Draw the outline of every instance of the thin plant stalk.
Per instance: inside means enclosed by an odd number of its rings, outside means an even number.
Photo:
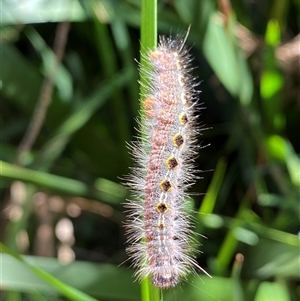
[[[150,49],[154,49],[157,45],[157,0],[142,0],[141,15],[141,55],[140,64],[141,70],[144,74],[140,74],[140,110],[142,115],[143,111],[142,102],[143,102],[147,92],[148,73],[146,71],[149,67],[146,59],[147,51]],[[153,286],[150,279],[146,277],[141,283],[141,301],[159,301],[159,290]]]

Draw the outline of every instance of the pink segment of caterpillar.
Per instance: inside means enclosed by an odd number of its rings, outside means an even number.
[[[153,284],[160,288],[169,288],[177,285],[179,281],[196,267],[201,269],[191,255],[191,224],[187,212],[186,189],[195,182],[193,162],[196,152],[196,136],[198,132],[195,123],[195,110],[197,106],[197,92],[194,87],[198,85],[190,75],[191,68],[190,64],[191,58],[184,44],[186,40],[179,37],[174,39],[162,36],[157,48],[148,53],[147,59],[151,67],[149,75],[150,81],[147,94],[143,104],[145,112],[141,122],[141,139],[130,146],[138,166],[134,168],[128,184],[134,192],[137,199],[126,205],[129,209],[127,228],[129,246],[127,250],[137,269],[136,275],[140,279],[150,276]]]

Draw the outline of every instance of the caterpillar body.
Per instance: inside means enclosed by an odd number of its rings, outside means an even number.
[[[136,199],[127,203],[128,213],[127,230],[129,247],[127,249],[128,253],[137,269],[136,275],[139,280],[150,276],[153,284],[160,288],[174,287],[196,267],[206,272],[198,266],[191,253],[191,236],[192,232],[190,219],[187,211],[187,190],[195,181],[194,159],[197,154],[197,135],[199,131],[196,125],[196,111],[199,107],[197,100],[199,92],[195,88],[198,84],[191,74],[191,57],[185,44],[187,36],[183,39],[181,36],[171,37],[160,36],[158,45],[156,49],[149,51],[146,58],[150,66],[150,71],[146,71],[150,81],[146,88],[147,92],[143,101],[144,113],[141,117],[140,123],[141,127],[139,140],[130,144],[130,148],[137,166],[133,168],[127,184],[135,194]]]

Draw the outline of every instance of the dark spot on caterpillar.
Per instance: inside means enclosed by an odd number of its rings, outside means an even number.
[[[173,142],[176,147],[180,147],[184,142],[184,139],[182,135],[180,134],[176,134],[173,138]]]
[[[170,156],[166,161],[166,164],[169,169],[174,169],[178,166],[178,162],[176,158],[174,156]]]
[[[165,225],[164,223],[160,223],[159,222],[158,227],[160,230],[164,229]]]
[[[187,115],[184,113],[180,113],[178,119],[179,117],[179,120],[180,124],[184,126],[188,121]]]
[[[167,192],[172,188],[172,185],[170,181],[164,179],[164,180],[161,181],[159,185],[162,191]]]
[[[159,213],[162,213],[163,214],[167,212],[168,210],[168,206],[166,204],[162,203],[158,203],[155,208],[157,209],[155,210]]]

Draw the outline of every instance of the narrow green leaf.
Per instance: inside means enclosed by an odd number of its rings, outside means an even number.
[[[58,94],[61,100],[66,101],[70,101],[72,97],[73,93],[72,82],[71,76],[67,69],[61,64],[57,71],[52,68],[57,68],[56,59],[55,53],[52,50],[46,43],[41,36],[34,28],[30,26],[26,28],[26,33],[28,38],[38,54],[42,57],[42,68],[41,73],[43,72],[45,76],[50,76],[55,73],[55,77],[53,79],[56,86],[58,90]]]
[[[110,97],[114,90],[124,86],[132,75],[131,70],[126,69],[115,75],[109,82],[105,81],[100,84],[91,94],[91,95],[82,100],[80,105],[64,121],[54,132],[52,136],[39,153],[34,163],[40,170],[47,170],[60,155],[65,148],[70,139],[73,134],[86,124],[99,108],[104,105],[105,101]]]
[[[0,251],[8,254],[12,256],[16,259],[21,262],[28,268],[36,275],[43,280],[62,294],[71,300],[76,301],[97,301],[96,299],[91,297],[86,294],[82,293],[82,292],[67,285],[59,280],[48,273],[47,273],[38,267],[30,264],[19,255],[6,248],[6,246],[1,243],[0,244]]]
[[[270,156],[275,159],[284,162],[286,165],[291,178],[292,182],[296,187],[300,187],[300,160],[293,147],[289,141],[277,135],[273,135],[268,138],[266,142],[266,146]]]
[[[111,264],[101,264],[93,262],[81,261],[74,261],[70,264],[64,265],[54,258],[50,258],[34,256],[23,256],[22,258],[31,265],[38,267],[67,285],[88,294],[104,300],[121,301],[140,301],[140,293],[138,283],[133,281],[132,270],[125,267],[121,267]],[[21,262],[8,254],[3,253],[1,254],[3,276],[0,280],[0,285],[8,290],[12,290],[27,293],[32,293],[38,291],[44,294],[55,295],[59,295],[57,289],[42,279]]]
[[[77,180],[67,178],[47,173],[20,167],[6,162],[0,161],[1,176],[5,178],[22,181],[35,184],[35,185],[52,189],[56,191],[60,191],[72,195],[89,197],[91,195],[89,187],[84,183]],[[126,191],[122,185],[114,183],[105,179],[98,179],[96,182],[96,187],[100,193],[95,193],[92,195],[96,198],[101,199],[102,202],[106,202],[112,205],[119,205],[125,199]]]
[[[140,69],[141,74],[140,75],[140,111],[142,115],[144,110],[143,107],[142,102],[147,95],[147,87],[149,87],[149,76],[147,70],[149,71],[149,67],[148,62],[146,58],[147,54],[150,49],[154,49],[157,45],[157,0],[142,0],[141,13],[141,30]],[[158,289],[154,287],[151,283],[150,279],[143,279],[141,286],[141,293],[142,301],[159,301],[159,293]]]
[[[233,50],[232,46],[228,41],[226,37],[225,31],[221,21],[217,15],[215,14],[210,16],[207,27],[207,30],[204,37],[203,49],[205,56],[218,77],[228,90],[228,91],[234,95],[238,95],[238,87],[240,84],[239,74],[237,74],[235,58],[235,54]]]
[[[199,218],[203,218],[203,215],[210,214],[212,213],[215,205],[219,190],[221,186],[226,169],[226,163],[224,159],[220,159],[215,170],[213,178],[206,194],[199,209]]]
[[[149,79],[147,72],[149,69],[148,61],[146,59],[147,54],[150,49],[154,49],[157,45],[157,0],[142,0],[141,25],[141,37],[140,64],[141,62],[140,68],[141,72],[140,77],[140,90],[141,102],[146,95]],[[143,108],[141,105],[140,108],[141,112],[143,112]]]
[[[234,32],[236,22],[233,15],[230,16],[229,25],[227,32],[223,22],[219,15],[215,14],[210,15],[207,26],[207,29],[204,37],[203,46],[203,50],[206,58],[220,80],[231,94],[239,97],[242,104],[245,105],[249,105],[252,97],[253,89],[253,84],[252,79],[246,60],[241,53],[241,51],[237,45]]]
[[[41,172],[20,167],[6,162],[0,161],[1,171],[1,176],[6,178],[17,179],[22,181],[29,182],[33,183],[39,186],[51,188],[56,190],[63,191],[71,193],[75,195],[82,195],[86,194],[88,190],[86,185],[76,180],[69,179]]]

